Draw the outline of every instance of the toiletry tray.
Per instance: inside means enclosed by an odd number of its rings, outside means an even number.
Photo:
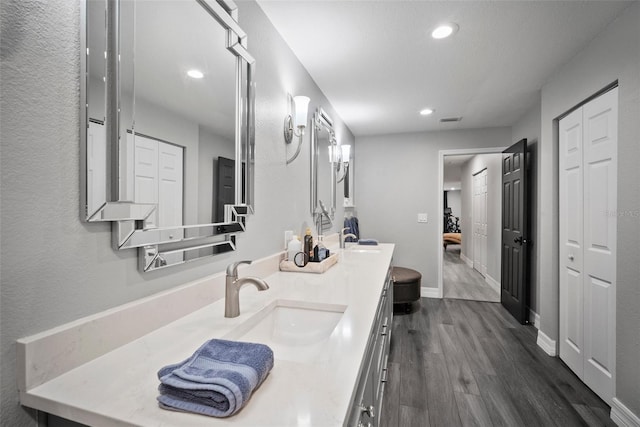
[[[295,272],[312,273],[321,274],[337,263],[338,259],[338,254],[332,254],[327,258],[320,262],[309,262],[303,267],[299,267],[292,261],[284,260],[280,262],[280,271]]]

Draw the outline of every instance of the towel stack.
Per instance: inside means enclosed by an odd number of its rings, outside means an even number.
[[[273,352],[268,346],[261,344],[213,339],[204,344],[188,359],[180,363],[163,367],[157,374],[160,381],[158,401],[161,408],[178,411],[191,412],[216,417],[228,417],[239,411],[249,399],[252,393],[264,380],[273,366]]]

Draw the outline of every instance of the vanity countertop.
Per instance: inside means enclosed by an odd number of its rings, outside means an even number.
[[[24,405],[93,426],[212,426],[232,424],[238,426],[342,426],[347,414],[393,251],[394,244],[383,244],[373,247],[356,246],[339,252],[339,262],[323,274],[294,273],[274,271],[264,278],[270,286],[269,290],[260,293],[251,285],[240,290],[240,316],[232,319],[224,318],[224,298],[211,303],[87,362],[31,388],[21,391],[21,401]],[[275,362],[274,367],[264,382],[254,393],[243,409],[232,417],[221,419],[160,409],[156,402],[158,382],[156,373],[160,367],[186,359],[204,342],[212,338],[222,338],[275,301],[298,301],[347,307],[320,353],[309,360],[296,360],[295,354],[274,352]],[[172,297],[180,298],[177,291]],[[141,311],[140,319],[147,315]],[[83,346],[82,341],[73,345]]]

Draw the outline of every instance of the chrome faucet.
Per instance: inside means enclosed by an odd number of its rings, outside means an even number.
[[[238,278],[237,268],[241,264],[251,264],[253,261],[246,260],[232,263],[228,266],[226,271],[225,306],[225,317],[230,318],[237,317],[240,315],[239,302],[239,291],[245,284],[250,283],[254,285],[259,291],[263,291],[269,289],[268,284],[262,279],[255,277],[248,277]]]
[[[351,233],[346,233],[345,235],[345,230],[350,230],[350,228],[343,228],[340,232],[340,248],[344,249],[346,245],[345,244],[345,239],[349,237],[356,239],[357,239],[357,236]]]

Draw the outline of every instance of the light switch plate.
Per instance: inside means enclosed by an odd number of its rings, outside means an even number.
[[[418,223],[427,223],[428,221],[428,214],[426,213],[418,213]]]

